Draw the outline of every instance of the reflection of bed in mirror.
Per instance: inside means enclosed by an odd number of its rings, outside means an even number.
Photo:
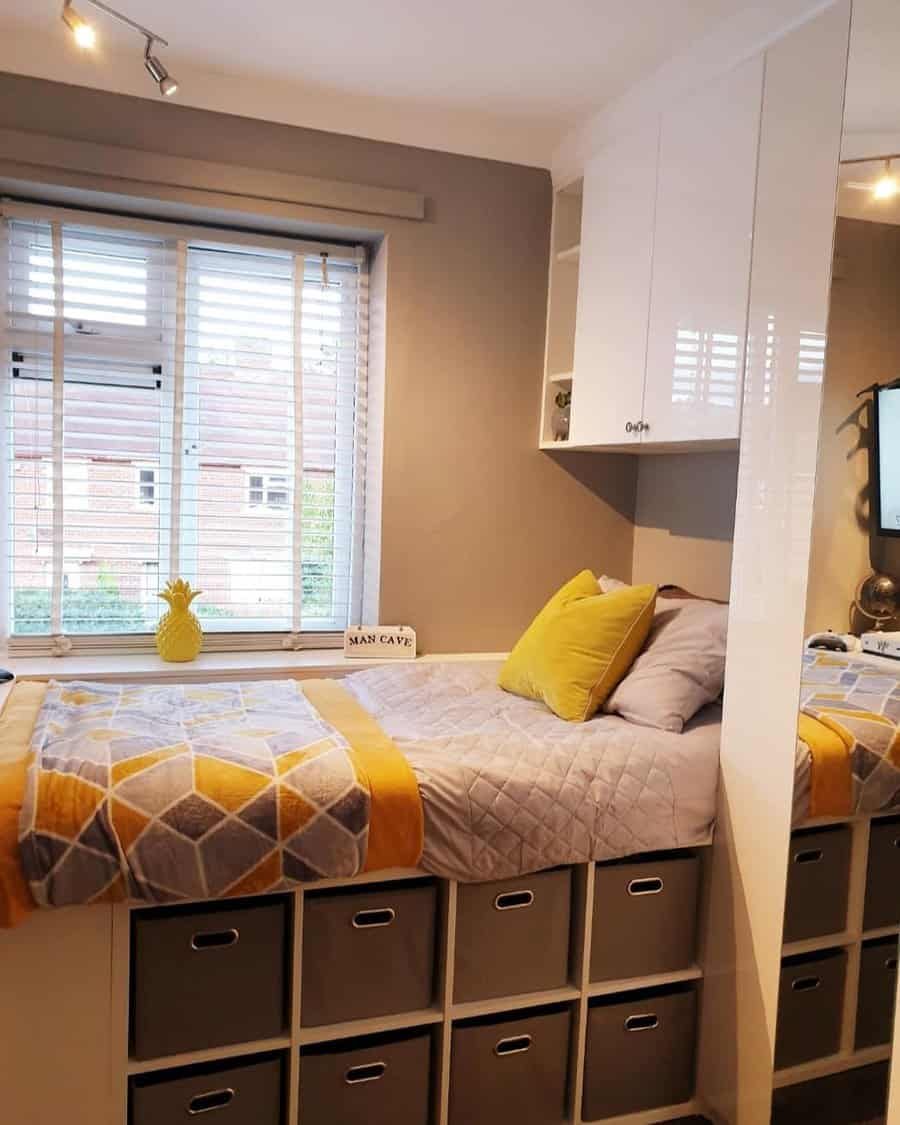
[[[844,817],[900,811],[900,661],[863,654],[850,654],[811,650],[804,653],[794,799],[794,824],[822,817]]]

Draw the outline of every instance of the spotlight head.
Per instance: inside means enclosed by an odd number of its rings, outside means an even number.
[[[873,190],[873,195],[876,200],[888,200],[900,194],[900,183],[897,178],[892,172],[892,163],[889,158],[885,163],[883,176],[876,183]]]
[[[145,49],[145,68],[159,87],[161,94],[166,97],[174,96],[178,88],[177,81],[172,78],[163,63],[152,52],[153,40],[148,38]]]
[[[69,0],[64,0],[61,18],[72,33],[77,45],[84,49],[92,49],[96,43],[96,35],[93,28],[75,9]]]

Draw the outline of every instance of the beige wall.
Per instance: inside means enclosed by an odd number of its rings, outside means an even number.
[[[508,647],[548,594],[583,565],[630,577],[636,468],[630,457],[541,453],[536,449],[543,353],[551,198],[550,175],[538,170],[300,129],[8,75],[0,75],[0,127],[141,150],[127,170],[135,183],[154,180],[154,152],[273,171],[421,192],[427,196],[426,221],[387,219],[158,185],[152,197],[231,211],[241,225],[252,227],[254,214],[367,229],[387,240],[388,289],[385,311],[386,369],[381,591],[381,620],[414,624],[424,651],[495,650]],[[42,171],[31,178],[77,188],[104,188],[96,176]],[[0,176],[23,175],[12,152],[0,153]]]
[[[866,628],[872,623],[851,621],[851,604],[858,584],[872,566],[900,575],[900,542],[870,537],[868,523],[870,434],[868,401],[855,398],[858,391],[876,381],[884,382],[900,375],[900,226],[840,217],[837,224],[835,279],[833,283],[818,469],[807,613],[807,632],[831,628],[842,632],[852,624]]]
[[[675,583],[702,595],[725,600],[729,596],[737,482],[738,453],[715,452],[642,457],[638,474],[633,563],[633,578],[637,582]]]

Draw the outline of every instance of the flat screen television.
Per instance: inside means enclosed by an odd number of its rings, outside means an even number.
[[[880,535],[900,537],[900,382],[879,388],[874,395],[874,450],[875,474],[873,494],[874,502],[875,530]]]

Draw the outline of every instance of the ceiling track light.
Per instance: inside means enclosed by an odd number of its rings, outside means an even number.
[[[168,42],[164,38],[125,15],[101,0],[81,0],[85,3],[109,16],[140,34],[145,40],[144,60],[145,68],[157,84],[161,94],[165,97],[171,97],[178,90],[178,83],[170,74],[153,50],[156,44],[167,48]],[[93,28],[75,9],[71,0],[63,0],[62,19],[73,35],[77,44],[83,48],[93,48],[96,43],[96,34]]]
[[[873,189],[874,198],[878,200],[885,200],[893,198],[900,193],[900,182],[899,184],[897,178],[892,172],[892,162],[891,158],[886,158],[884,162],[884,171],[882,176],[876,183]]]
[[[883,173],[876,181],[846,182],[846,186],[855,189],[869,192],[874,200],[881,202],[888,201],[900,196],[900,180],[893,170],[893,162],[900,159],[899,153],[841,160],[841,165],[854,165],[883,163]]]
[[[94,48],[96,41],[96,35],[93,28],[77,11],[69,0],[64,0],[62,19],[71,32],[77,45],[84,49]]]

